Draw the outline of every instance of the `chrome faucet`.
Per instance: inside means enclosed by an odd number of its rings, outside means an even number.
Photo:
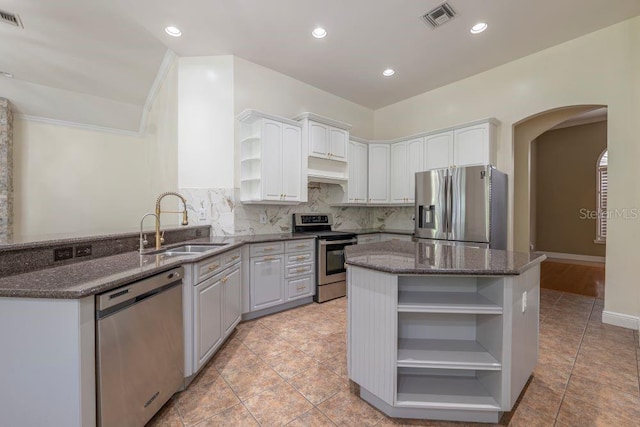
[[[144,221],[147,216],[153,216],[157,218],[156,214],[152,213],[146,213],[142,218],[140,224],[140,233],[139,244],[140,242],[139,251],[142,256],[145,247],[148,243],[146,236],[146,234],[143,234],[143,225]]]
[[[182,225],[184,226],[188,225],[187,203],[185,198],[178,193],[174,192],[165,192],[160,195],[156,201],[155,212],[156,221],[155,226],[155,243],[156,249],[161,249],[162,242],[164,244],[164,239],[160,232],[160,217],[161,213],[181,213],[178,211],[161,211],[161,202],[163,198],[169,195],[173,195],[181,199],[184,208],[182,212],[183,216]]]

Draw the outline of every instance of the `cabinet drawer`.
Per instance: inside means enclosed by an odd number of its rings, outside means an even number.
[[[224,267],[227,267],[232,265],[240,261],[241,259],[241,252],[240,248],[235,250],[231,251],[222,255],[223,259]]]
[[[285,256],[287,265],[293,265],[311,263],[313,262],[313,252],[309,251],[307,252],[303,252],[291,254],[288,254]]]
[[[216,257],[209,258],[202,261],[197,264],[196,283],[198,283],[208,278],[221,271],[223,267],[223,263],[222,256],[214,256]]]
[[[267,255],[280,254],[284,252],[284,242],[270,242],[272,243],[258,244],[252,244],[250,248],[250,256],[253,257]]]
[[[293,252],[310,251],[314,249],[315,245],[315,239],[311,239],[309,240],[299,240],[287,241],[285,244],[285,248],[286,252]]]
[[[288,279],[286,281],[287,296],[287,300],[291,300],[300,297],[304,296],[313,295],[314,287],[314,281],[313,276],[308,276],[300,278]]]
[[[286,267],[286,277],[293,277],[312,274],[314,270],[313,268],[313,264],[308,264],[304,265],[290,266]]]

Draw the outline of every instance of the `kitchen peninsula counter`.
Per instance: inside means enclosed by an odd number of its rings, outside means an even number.
[[[536,366],[538,349],[539,289],[540,264],[546,257],[506,251],[452,245],[447,243],[387,241],[347,247],[346,252],[348,294],[348,354],[349,378],[360,386],[360,397],[391,417],[498,423],[502,413],[511,410]]]

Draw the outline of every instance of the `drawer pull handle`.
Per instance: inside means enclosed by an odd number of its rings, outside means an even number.
[[[208,271],[210,272],[215,270],[219,268],[220,266],[220,264],[214,264],[216,265],[211,265],[208,267]]]
[[[296,289],[299,291],[301,291],[305,289],[307,287],[305,286],[298,286]]]
[[[270,251],[275,249],[272,247],[266,247],[262,250],[266,251]]]
[[[233,260],[235,260],[241,257],[239,255],[235,255],[230,258]]]
[[[307,258],[306,256],[297,256],[296,259],[301,260],[303,260]]]
[[[275,257],[267,256],[269,257],[264,257],[263,260],[266,261],[270,261],[275,259]]]
[[[296,272],[297,271],[298,272],[302,272],[307,271],[307,268],[297,268]]]
[[[295,246],[298,248],[303,248],[307,246],[304,244],[299,244]]]

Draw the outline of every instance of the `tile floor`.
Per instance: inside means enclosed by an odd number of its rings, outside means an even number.
[[[170,400],[150,424],[154,426],[335,426],[463,426],[470,424],[391,419],[370,406],[349,390],[346,369],[346,298],[320,304],[313,304],[240,324],[236,332],[187,389]],[[504,414],[499,425],[522,426],[640,426],[639,353],[637,332],[600,323],[604,300],[551,290],[541,289],[540,357],[537,369],[513,411]]]

